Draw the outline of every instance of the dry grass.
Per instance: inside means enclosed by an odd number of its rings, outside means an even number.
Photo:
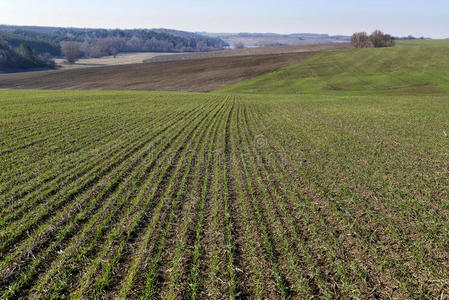
[[[157,53],[149,52],[145,52],[143,53],[122,53],[118,54],[115,58],[112,56],[107,56],[99,58],[86,58],[78,60],[76,63],[72,64],[67,63],[64,59],[54,59],[57,65],[64,69],[69,69],[90,67],[107,66],[142,63],[146,60],[162,55],[167,56],[175,54],[176,53],[167,53],[161,52]]]

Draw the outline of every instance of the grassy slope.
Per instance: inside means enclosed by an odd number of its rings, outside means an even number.
[[[346,94],[350,95],[371,94],[381,95],[414,94],[445,94],[449,92],[449,46],[417,46],[415,47],[402,47],[375,49],[356,49],[324,52],[302,62],[262,76],[219,90],[218,92],[247,93],[274,94]]]
[[[432,39],[430,40],[404,40],[396,41],[397,45],[400,46],[449,46],[449,39]]]

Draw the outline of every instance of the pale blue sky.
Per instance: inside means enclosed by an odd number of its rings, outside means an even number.
[[[225,32],[267,32],[288,33],[303,32],[341,34],[350,34],[355,31],[371,31],[378,28],[394,35],[422,35],[436,38],[449,37],[449,0],[315,0],[311,1],[275,0],[193,0],[189,1],[173,0],[155,1],[151,0],[0,0],[0,24],[117,28],[167,28],[192,31]]]

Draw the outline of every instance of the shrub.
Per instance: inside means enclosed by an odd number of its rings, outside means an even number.
[[[385,34],[381,31],[379,30],[375,30],[370,36],[369,38],[371,43],[375,48],[386,47],[393,47],[395,44],[394,40],[392,39],[391,35],[387,34]]]
[[[245,46],[242,42],[238,42],[235,46],[236,49],[241,49],[245,48]]]

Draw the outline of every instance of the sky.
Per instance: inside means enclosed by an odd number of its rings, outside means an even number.
[[[14,0],[0,0],[0,24],[15,25],[30,25],[91,28],[166,28],[190,31],[225,32],[264,32],[287,33],[321,33],[349,35],[357,31],[371,31],[379,29],[396,36],[416,35],[437,38],[449,38],[449,0],[309,0],[192,0],[188,1],[174,0]]]

